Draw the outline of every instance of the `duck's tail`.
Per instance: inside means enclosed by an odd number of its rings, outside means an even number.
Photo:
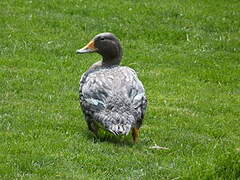
[[[127,135],[134,126],[135,126],[136,122],[136,118],[137,114],[136,110],[132,107],[131,108],[131,104],[127,98],[119,97],[120,96],[115,96],[112,98],[108,98],[104,104],[105,108],[95,114],[95,119],[107,130],[112,133],[116,135],[120,135],[122,134]]]
[[[126,113],[122,113],[107,111],[103,111],[96,114],[95,115],[96,120],[108,131],[116,135],[122,135],[120,134],[127,135],[129,133],[134,123],[135,119],[132,115]]]

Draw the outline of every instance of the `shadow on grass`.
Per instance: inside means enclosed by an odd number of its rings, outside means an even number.
[[[222,178],[225,179],[239,179],[240,177],[240,152],[232,150],[226,154],[223,155],[225,156],[220,156],[216,163],[215,172],[214,176],[220,179]]]
[[[98,136],[97,136],[91,132],[87,130],[86,135],[89,140],[93,140],[94,144],[95,143],[105,142],[113,144],[120,146],[127,146],[131,147],[135,145],[135,144],[139,144],[141,142],[134,143],[132,139],[131,135],[126,135],[128,136],[123,135],[117,136],[112,134],[108,132],[104,132],[98,133]]]

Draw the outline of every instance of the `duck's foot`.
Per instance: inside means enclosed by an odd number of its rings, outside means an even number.
[[[137,128],[132,128],[132,135],[134,143],[136,143],[138,141],[139,133],[139,129]]]

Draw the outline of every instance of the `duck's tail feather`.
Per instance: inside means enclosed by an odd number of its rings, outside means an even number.
[[[99,123],[108,131],[116,135],[128,135],[135,121],[134,117],[130,114],[126,113],[122,113],[120,114],[116,112],[112,112],[106,111],[104,112],[100,112],[95,114],[95,117],[98,122]]]

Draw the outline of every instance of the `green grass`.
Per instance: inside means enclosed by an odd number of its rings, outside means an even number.
[[[31,1],[17,0],[0,0],[0,179],[164,179],[240,179],[240,15],[240,0],[220,0],[216,1],[178,0],[117,1],[99,0],[78,1],[68,0]],[[77,56],[74,51],[86,44],[94,35],[106,31],[115,33],[120,39],[124,49],[124,58],[122,64],[134,68],[138,73],[145,86],[149,102],[144,125],[141,130],[140,142],[136,144],[120,142],[104,141],[94,138],[88,130],[79,107],[78,96],[79,79],[89,66],[100,58],[97,54]],[[167,149],[149,149],[155,145],[169,148]]]

